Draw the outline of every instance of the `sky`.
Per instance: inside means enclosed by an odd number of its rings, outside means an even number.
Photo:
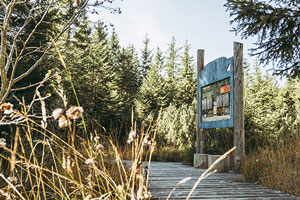
[[[112,5],[121,8],[122,14],[112,14],[106,10],[102,10],[99,14],[94,16],[94,20],[99,19],[108,24],[113,24],[120,40],[121,46],[133,45],[139,52],[143,47],[143,41],[147,33],[150,40],[150,48],[154,50],[158,47],[165,51],[173,36],[176,38],[178,48],[182,47],[187,39],[192,47],[190,53],[196,58],[197,49],[205,49],[205,64],[220,57],[229,57],[233,56],[233,41],[244,43],[244,56],[250,63],[254,62],[255,58],[249,56],[249,49],[254,47],[255,38],[250,38],[243,40],[233,32],[231,32],[233,25],[230,25],[230,19],[229,14],[224,6],[227,0],[122,0],[115,0]]]

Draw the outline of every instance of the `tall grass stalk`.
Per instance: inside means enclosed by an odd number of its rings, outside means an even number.
[[[218,163],[225,158],[232,152],[237,148],[235,147],[233,147],[224,154],[217,159],[206,171],[202,173],[200,177],[198,178],[190,192],[187,197],[186,200],[188,200],[191,196],[194,191],[201,181],[210,175],[216,172],[218,170],[214,169],[217,163]]]
[[[47,126],[47,121],[51,116],[46,115],[45,103],[41,95],[38,90],[44,82],[37,86],[33,101],[27,106],[23,98],[21,111],[17,110],[13,110],[9,117],[13,119],[17,118],[21,120],[13,122],[7,122],[7,124],[17,124],[13,140],[14,144],[12,148],[5,145],[0,145],[4,152],[0,155],[7,163],[11,163],[7,170],[2,169],[3,178],[8,181],[7,185],[1,186],[0,195],[8,199],[58,199],[80,199],[89,200],[94,198],[117,199],[150,199],[151,195],[148,190],[148,185],[149,173],[142,169],[142,164],[147,157],[149,166],[155,146],[155,139],[157,127],[157,123],[145,133],[142,131],[138,132],[132,116],[132,129],[136,134],[130,145],[132,150],[132,161],[129,165],[123,162],[121,158],[123,156],[119,152],[121,148],[111,137],[107,137],[95,131],[88,132],[82,114],[83,110],[80,106],[71,75],[55,42],[52,41],[59,56],[59,59],[67,72],[78,106],[69,106],[63,91],[58,82],[58,88],[54,88],[62,99],[65,111],[61,110],[58,117],[59,125],[67,135],[67,142],[56,133],[46,128]],[[43,121],[42,124],[36,123],[28,114],[37,96],[40,101]],[[82,131],[77,125],[77,121],[79,116],[83,122],[84,128]],[[117,135],[119,133],[106,133],[104,134]],[[48,79],[50,75],[49,72],[44,80]],[[81,138],[82,132],[85,138]],[[145,142],[145,138],[150,138]]]
[[[12,182],[4,175],[0,176],[9,182],[5,187],[1,188],[4,196],[11,198],[32,199],[52,199],[52,197],[58,197],[62,199],[88,199],[104,197],[108,199],[130,199],[134,197],[137,199],[150,199],[150,194],[146,186],[149,176],[142,168],[141,164],[145,161],[143,155],[148,152],[149,163],[154,147],[155,130],[151,130],[150,133],[141,133],[130,145],[135,150],[131,165],[130,167],[122,161],[119,151],[121,147],[115,145],[113,141],[109,138],[102,136],[96,132],[92,133],[88,143],[83,139],[76,137],[77,131],[73,137],[71,145],[58,137],[57,135],[44,128],[33,120],[24,115],[26,123],[18,125],[16,130],[12,149],[5,146],[0,147],[10,154],[1,154],[1,157],[11,163],[8,171],[1,171],[2,175],[9,173],[9,177],[13,177],[17,180]],[[32,136],[39,134],[44,140],[33,140]],[[150,137],[151,133],[151,145],[145,143],[145,138]],[[72,132],[66,131],[70,134],[73,134],[76,127],[72,125]],[[20,116],[22,113],[15,111]],[[25,138],[20,137],[24,134]],[[111,153],[110,149],[114,150]]]
[[[242,173],[247,181],[257,183],[273,189],[279,190],[285,193],[291,194],[296,196],[300,196],[300,169],[299,165],[300,161],[300,136],[293,136],[295,137],[285,139],[277,142],[272,146],[268,146],[263,149],[258,149],[246,157],[243,163],[242,169]]]

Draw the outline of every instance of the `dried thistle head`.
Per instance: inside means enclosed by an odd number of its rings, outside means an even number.
[[[135,172],[137,173],[141,170],[142,162],[141,160],[140,163],[139,161],[136,167]]]
[[[60,128],[67,127],[68,126],[68,122],[67,118],[63,115],[62,114],[59,118],[58,123],[59,121],[59,126]]]
[[[125,192],[124,187],[122,185],[118,185],[116,189],[117,189],[118,194],[120,194],[122,196]]]
[[[67,158],[66,167],[68,172],[73,175],[73,171],[72,167],[74,167],[74,163],[69,155]]]
[[[84,111],[82,107],[75,106],[71,106],[66,112],[67,117],[70,119],[77,119],[81,116]]]
[[[0,138],[0,147],[5,147],[6,145],[6,139],[4,138]]]
[[[49,78],[52,72],[51,70],[48,70],[47,75],[46,73],[45,78]]]
[[[89,165],[90,164],[94,164],[94,160],[92,158],[88,158],[85,162],[85,164]]]
[[[4,103],[0,105],[0,110],[4,111],[4,114],[11,114],[13,111],[13,107],[14,105],[10,103]]]
[[[7,180],[11,182],[11,183],[15,185],[18,181],[18,179],[17,178],[13,176],[14,177],[8,177]]]
[[[102,144],[97,144],[96,146],[96,150],[102,151],[104,148]]]
[[[136,137],[136,133],[133,129],[132,131],[130,131],[128,140],[127,141],[127,142],[129,145],[132,141],[133,143],[133,141]]]
[[[52,115],[54,119],[55,120],[56,120],[62,115],[63,111],[63,109],[61,108],[56,108],[52,113]]]
[[[90,194],[88,194],[84,199],[84,200],[88,200],[92,199],[92,195]]]
[[[59,85],[62,81],[62,77],[58,74],[54,75],[56,76],[56,80]]]
[[[145,136],[144,140],[144,144],[147,145],[151,145],[152,143],[152,138],[151,140],[150,136]]]

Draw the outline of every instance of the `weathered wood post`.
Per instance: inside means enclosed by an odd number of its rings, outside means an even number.
[[[208,168],[208,156],[209,155],[205,154],[205,132],[203,129],[199,129],[200,115],[199,110],[200,112],[200,104],[201,100],[199,94],[201,93],[201,89],[199,83],[199,76],[200,72],[202,72],[204,68],[204,50],[200,49],[198,49],[197,54],[197,119],[196,138],[196,154],[194,154],[194,167],[201,168]]]
[[[197,103],[197,118],[196,143],[196,153],[199,154],[204,154],[205,148],[205,136],[204,131],[202,128],[201,130],[197,127],[199,127],[199,106],[199,95],[198,95],[200,91],[199,90],[199,73],[203,70],[204,66],[204,50],[200,49],[198,49],[197,54]]]
[[[242,43],[234,42],[234,145],[236,148],[234,152],[234,168],[235,172],[240,172],[242,163],[243,158],[244,160],[245,153],[244,130],[244,83],[243,60],[243,45]]]
[[[244,85],[243,62],[243,44],[234,42],[234,56],[229,58],[221,57],[214,60],[204,66],[204,50],[197,50],[197,98],[198,102],[197,113],[197,129],[196,152],[194,155],[194,167],[204,168],[210,165],[212,160],[221,156],[219,155],[211,155],[205,154],[205,136],[207,129],[226,128],[233,127],[234,135],[234,145],[236,149],[234,153],[234,167],[235,172],[240,172],[245,153],[244,130]],[[229,167],[229,157],[219,163],[218,170],[221,171],[226,171]]]

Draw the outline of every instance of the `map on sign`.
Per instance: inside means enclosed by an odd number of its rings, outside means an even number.
[[[202,86],[201,93],[202,93],[201,98],[202,96],[201,103],[202,101],[201,108],[201,117],[202,115],[201,121],[204,122],[217,121],[222,120],[226,120],[230,119],[230,78],[226,78],[226,79],[219,81],[207,86],[203,87]]]

